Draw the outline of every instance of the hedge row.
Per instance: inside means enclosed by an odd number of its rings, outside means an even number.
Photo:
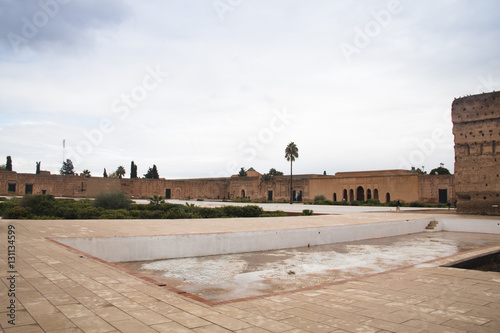
[[[397,201],[391,201],[387,203],[382,203],[377,199],[371,199],[364,201],[354,201],[350,202],[344,201],[334,201],[326,199],[318,198],[314,198],[318,200],[305,204],[316,205],[331,205],[354,206],[385,206],[394,207],[397,205]],[[427,204],[419,202],[411,202],[407,203],[403,202],[399,202],[402,207],[431,207],[436,208],[434,207],[443,208],[448,206],[445,204]]]
[[[260,206],[228,206],[212,208],[195,206],[193,203],[184,205],[167,203],[157,204],[137,204],[117,198],[118,194],[114,197],[110,196],[93,201],[89,200],[56,199],[50,195],[28,195],[20,199],[11,199],[0,203],[0,214],[7,219],[174,219],[207,218],[252,217],[277,216],[287,216],[283,211],[264,212]]]

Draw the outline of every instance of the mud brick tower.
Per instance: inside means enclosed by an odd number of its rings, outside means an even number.
[[[455,99],[452,105],[453,132],[455,140],[455,191],[458,198],[458,213],[499,215],[500,195],[500,91],[470,96]]]

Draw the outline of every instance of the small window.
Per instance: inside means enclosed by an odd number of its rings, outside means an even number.
[[[16,192],[16,184],[14,183],[8,183],[8,192]]]
[[[33,192],[33,184],[25,184],[25,194],[32,194]]]

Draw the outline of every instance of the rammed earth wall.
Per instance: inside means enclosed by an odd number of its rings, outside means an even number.
[[[256,172],[247,177],[239,177],[192,179],[119,179],[96,177],[49,175],[48,171],[38,175],[3,171],[0,174],[0,195],[49,194],[57,196],[92,198],[102,192],[121,191],[134,198],[147,198],[153,195],[160,195],[168,199],[231,199],[244,197],[252,200],[285,201],[290,200],[290,176],[276,176],[267,180]],[[439,203],[439,193],[444,191],[445,196],[440,198],[444,202],[455,200],[452,175],[421,175],[403,170],[385,170],[381,171],[349,172],[338,173],[334,176],[322,175],[294,175],[293,180],[293,190],[298,201],[312,201],[316,195],[324,195],[327,199],[341,201],[345,197],[346,201],[378,199],[382,202],[400,200],[404,202],[418,201],[428,203]]]
[[[455,188],[458,199],[458,213],[465,213],[498,215],[500,202],[500,104],[500,91],[455,99],[452,105],[453,132],[455,139]]]

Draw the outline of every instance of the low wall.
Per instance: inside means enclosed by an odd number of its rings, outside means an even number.
[[[200,234],[124,237],[68,238],[54,238],[54,240],[110,262],[138,261],[203,256],[271,250],[300,247],[310,245],[318,245],[394,236],[422,232],[432,219],[439,222],[434,231],[474,232],[500,234],[500,220],[436,218],[390,222],[297,229],[244,232]]]
[[[317,245],[385,237],[415,233],[424,231],[431,219],[390,222],[297,229],[244,232],[153,236],[78,238],[54,238],[54,240],[110,262],[139,261],[236,253],[292,248],[310,245]]]
[[[495,234],[500,234],[500,220],[472,219],[462,219],[442,218],[441,218],[435,220],[439,221],[438,227],[442,228],[441,230],[445,231],[468,232],[486,233]]]

